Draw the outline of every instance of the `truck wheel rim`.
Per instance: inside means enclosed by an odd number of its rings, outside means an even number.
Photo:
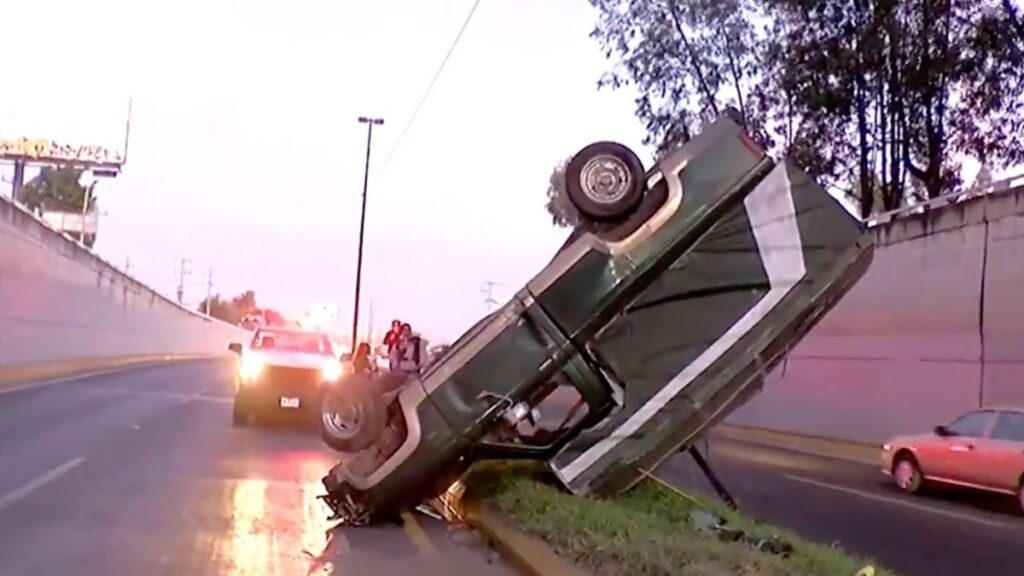
[[[356,434],[359,429],[361,421],[361,410],[356,406],[348,402],[342,401],[335,401],[331,403],[330,409],[325,411],[323,415],[323,422],[330,432],[337,437],[348,438]]]
[[[912,490],[915,486],[917,473],[912,464],[906,460],[902,460],[897,464],[896,473],[896,482],[898,487],[907,491]]]
[[[627,165],[617,157],[603,153],[586,162],[580,173],[580,185],[585,195],[595,202],[602,204],[612,204],[620,201],[627,195],[632,184],[632,177]]]

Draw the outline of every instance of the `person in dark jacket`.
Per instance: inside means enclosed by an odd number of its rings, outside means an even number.
[[[401,331],[397,342],[391,351],[389,358],[391,370],[400,372],[413,373],[418,372],[423,360],[421,348],[421,337],[413,332],[410,324],[406,323],[401,325]]]
[[[392,321],[390,329],[384,336],[383,343],[387,348],[387,352],[390,356],[392,350],[399,340],[401,334],[402,322],[397,319]]]

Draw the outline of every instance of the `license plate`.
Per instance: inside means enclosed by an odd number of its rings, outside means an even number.
[[[298,408],[300,405],[300,399],[296,398],[282,397],[280,400],[280,406],[283,408]]]

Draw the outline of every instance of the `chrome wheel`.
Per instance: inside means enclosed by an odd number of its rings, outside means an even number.
[[[340,439],[347,439],[353,437],[359,432],[362,422],[362,411],[359,406],[341,399],[335,399],[325,404],[322,414],[322,419],[324,427],[329,433]]]
[[[629,168],[622,160],[609,154],[601,154],[587,161],[581,170],[579,178],[580,186],[587,198],[599,204],[613,204],[622,200],[629,193],[633,183]]]
[[[901,458],[897,463],[894,470],[894,478],[897,486],[902,490],[909,493],[916,492],[920,487],[922,479],[920,471],[915,463],[910,458]]]

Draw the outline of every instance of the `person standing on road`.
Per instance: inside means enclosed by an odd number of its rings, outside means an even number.
[[[361,342],[358,346],[352,360],[353,373],[369,375],[373,373],[373,368],[370,357],[371,353],[370,345],[365,342]]]
[[[410,324],[403,323],[397,341],[391,351],[389,358],[392,371],[411,373],[418,372],[422,360],[420,346],[421,338],[413,332]]]
[[[391,328],[388,329],[387,334],[384,334],[384,344],[387,348],[387,354],[388,358],[391,358],[391,352],[401,336],[401,320],[391,320]]]

